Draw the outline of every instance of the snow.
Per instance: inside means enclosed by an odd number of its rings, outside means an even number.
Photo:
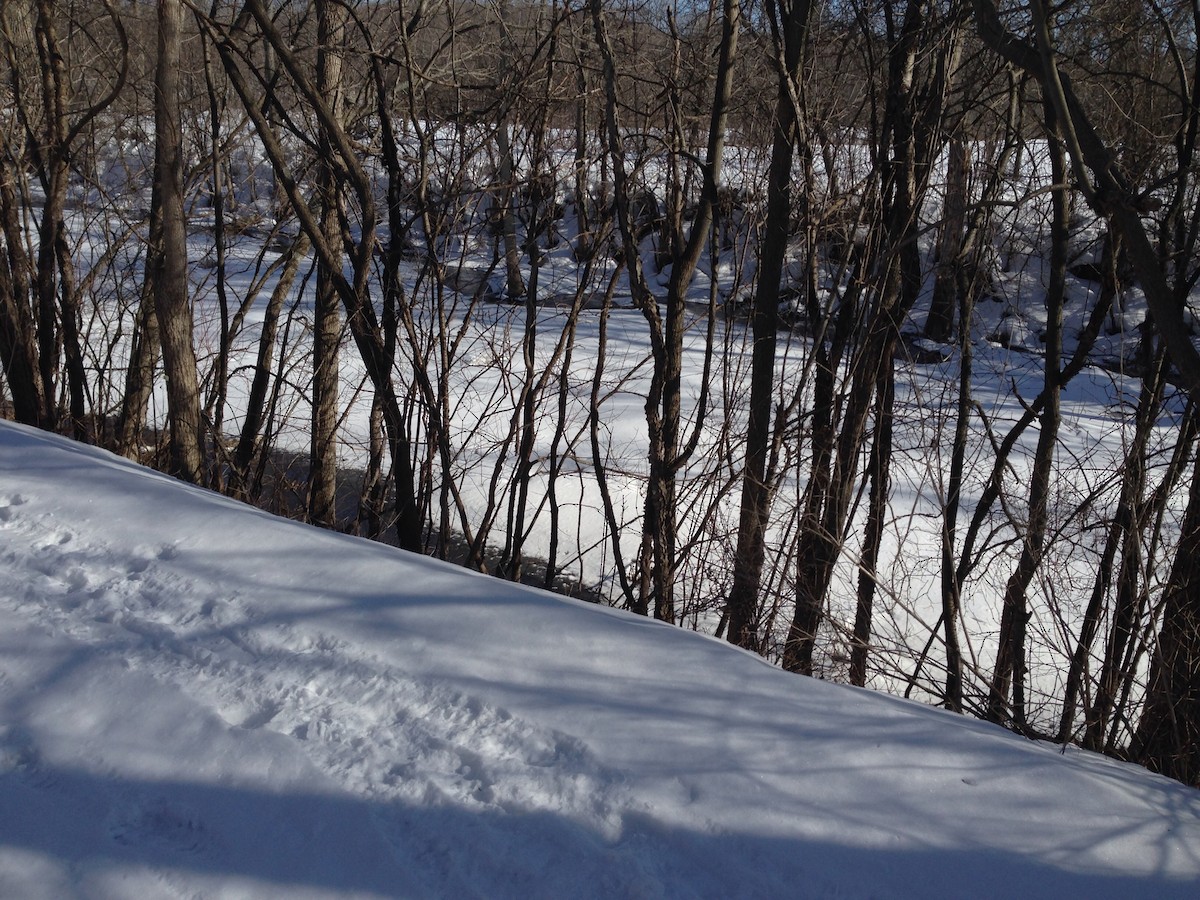
[[[1200,896],[1200,792],[1133,767],[1077,750],[1029,742],[987,724],[881,694],[789,675],[710,637],[510,584],[375,544],[278,519],[61,438],[2,422],[0,445],[0,898],[508,897],[1161,898]]]

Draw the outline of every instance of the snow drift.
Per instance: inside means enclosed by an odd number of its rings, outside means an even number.
[[[796,677],[706,636],[490,579],[378,545],[277,519],[61,438],[3,423],[0,434],[0,898],[269,897],[1195,897],[1200,890],[1200,792],[1099,756],[1028,742],[989,725],[891,697]]]

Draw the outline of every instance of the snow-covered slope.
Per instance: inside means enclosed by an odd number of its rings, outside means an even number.
[[[1194,897],[1200,895],[1200,792],[1105,759],[1023,741],[993,727],[895,698],[791,676],[710,638],[485,578],[382,546],[281,521],[60,438],[0,424],[0,897],[894,897]]]

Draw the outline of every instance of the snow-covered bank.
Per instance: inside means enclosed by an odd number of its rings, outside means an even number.
[[[59,438],[0,422],[0,897],[888,897],[1194,897],[1200,889],[1200,792],[1092,754],[1033,744],[984,724],[885,696],[789,675],[708,637],[493,580],[378,545],[282,521]]]

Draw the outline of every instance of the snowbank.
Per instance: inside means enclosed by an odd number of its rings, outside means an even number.
[[[1200,893],[1200,792],[1104,758],[1024,741],[991,726],[890,697],[789,675],[709,637],[496,581],[375,544],[282,521],[63,439],[4,423],[0,440],[0,898],[274,897],[1193,897]]]

